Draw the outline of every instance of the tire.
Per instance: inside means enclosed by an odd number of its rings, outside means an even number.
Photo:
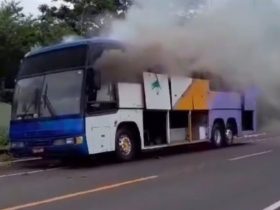
[[[225,139],[225,132],[223,127],[221,123],[215,123],[213,126],[211,136],[211,141],[212,145],[216,148],[219,148],[223,146]]]
[[[233,127],[229,125],[229,127],[228,125],[225,131],[225,135],[224,144],[226,146],[231,146],[234,142],[234,134]]]
[[[122,127],[117,130],[116,139],[116,154],[117,158],[121,161],[128,161],[132,160],[136,157],[137,149],[136,139],[135,137],[136,135],[127,127]]]

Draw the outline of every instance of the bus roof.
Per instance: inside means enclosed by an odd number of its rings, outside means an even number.
[[[66,49],[67,48],[85,45],[98,44],[98,43],[100,44],[105,43],[103,44],[116,45],[122,47],[123,47],[123,44],[119,41],[111,39],[105,38],[91,38],[87,39],[82,39],[74,41],[62,43],[45,47],[32,51],[28,52],[25,57],[29,57],[49,52],[56,50]]]

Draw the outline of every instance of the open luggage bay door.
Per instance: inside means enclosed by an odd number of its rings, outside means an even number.
[[[145,72],[143,73],[144,85],[145,97],[146,109],[157,110],[170,110],[171,108],[171,104],[170,93],[168,77],[167,75],[161,74],[151,73]]]

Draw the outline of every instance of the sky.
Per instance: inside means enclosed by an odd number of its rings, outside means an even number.
[[[51,1],[53,0],[19,0],[17,1],[21,3],[20,4],[23,8],[24,9],[24,13],[29,14],[35,15],[35,16],[39,14],[38,7],[39,5],[44,4],[49,4],[47,5],[55,4]],[[0,0],[0,2],[2,2],[5,0]]]
[[[24,8],[24,12],[27,14],[31,14],[36,16],[37,15],[39,14],[38,7],[39,5],[44,4],[49,4],[47,5],[56,4],[62,4],[60,3],[55,3],[51,1],[53,0],[18,0],[23,8]],[[229,0],[208,0],[209,2],[209,3],[213,4],[212,6],[216,4],[223,2],[223,3]],[[276,2],[280,2],[280,0],[273,0]],[[3,2],[5,0],[0,0],[0,2]]]
[[[44,4],[49,4],[47,5],[55,4],[55,3],[51,1],[53,0],[20,0],[22,7],[23,5],[24,11],[27,14],[37,15],[39,14],[38,7],[39,5]]]
[[[37,15],[38,13],[38,6],[42,4],[51,4],[51,0],[21,0],[20,3],[21,1],[21,6],[23,6],[24,10],[24,12],[28,14]]]
[[[31,14],[36,16],[37,15],[39,14],[38,7],[39,5],[44,4],[50,4],[48,5],[55,4],[61,4],[59,3],[55,3],[51,1],[53,0],[18,0],[23,8],[24,8],[24,12],[27,14]],[[226,1],[224,0],[210,0],[209,1],[213,2],[222,1]],[[0,2],[2,2],[5,0],[0,0]]]

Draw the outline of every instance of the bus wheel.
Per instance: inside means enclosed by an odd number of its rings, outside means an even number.
[[[211,142],[215,148],[217,148],[222,147],[225,137],[225,132],[223,127],[221,123],[215,123],[212,129],[211,140]]]
[[[225,146],[229,146],[232,145],[234,141],[234,137],[233,130],[231,127],[227,127],[225,131],[225,140],[224,142]]]
[[[128,161],[134,159],[136,155],[136,144],[135,139],[133,134],[128,128],[124,127],[118,129],[116,137],[116,154],[119,160],[124,161]]]

